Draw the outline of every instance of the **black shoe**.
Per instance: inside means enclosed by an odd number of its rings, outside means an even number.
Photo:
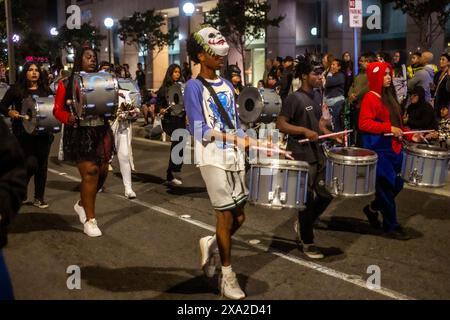
[[[398,240],[406,241],[411,239],[411,236],[407,233],[405,232],[403,228],[399,227],[398,227],[393,230],[386,232],[385,235],[386,237]]]
[[[377,211],[373,211],[370,209],[370,205],[366,205],[363,210],[372,228],[379,229],[381,226],[380,222],[378,219],[378,213]]]

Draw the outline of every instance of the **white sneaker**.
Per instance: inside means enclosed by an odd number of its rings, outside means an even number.
[[[84,225],[84,233],[91,237],[98,237],[102,235],[102,233],[100,229],[98,228],[97,223],[95,218],[87,221]]]
[[[125,197],[129,199],[135,199],[136,197],[136,193],[132,190],[131,189],[126,191],[125,192]]]
[[[173,179],[169,182],[173,185],[182,185],[182,181],[176,178]]]
[[[78,214],[80,222],[83,224],[86,222],[86,215],[85,211],[83,207],[79,205],[79,201],[77,201],[74,206],[74,209],[77,214]]]
[[[201,267],[207,277],[213,277],[215,273],[216,269],[217,258],[218,257],[214,258],[215,255],[214,252],[216,248],[213,247],[213,236],[207,236],[200,239],[199,243],[201,256]],[[220,255],[218,260],[220,263]],[[218,256],[218,250],[217,253]]]
[[[235,273],[233,271],[232,273],[225,276],[222,275],[219,279],[219,288],[221,295],[226,297],[230,299],[237,300],[243,299],[247,296],[245,294],[240,287]]]

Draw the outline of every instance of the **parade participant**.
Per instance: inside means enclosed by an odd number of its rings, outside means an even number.
[[[308,257],[314,259],[321,259],[325,256],[314,243],[314,235],[313,228],[315,220],[326,210],[332,199],[331,194],[326,190],[323,182],[325,169],[325,157],[318,141],[319,134],[331,132],[325,128],[331,119],[322,116],[322,97],[321,92],[323,76],[324,69],[320,62],[307,58],[299,61],[295,71],[295,77],[300,77],[302,84],[301,88],[287,97],[283,102],[282,108],[277,120],[277,128],[282,132],[289,135],[287,146],[287,150],[291,151],[295,160],[309,162],[308,191],[306,205],[306,210],[298,212],[298,224],[296,221],[295,228],[299,240],[299,244],[303,243],[303,253]],[[309,143],[301,144],[297,141],[305,138],[310,139]]]
[[[84,227],[84,233],[92,237],[102,236],[102,233],[97,224],[95,212],[95,202],[97,193],[102,187],[107,177],[108,171],[108,164],[114,152],[114,138],[108,120],[100,116],[89,119],[81,119],[72,112],[71,102],[73,101],[72,90],[74,75],[79,72],[94,73],[97,69],[97,56],[94,50],[84,45],[76,54],[73,70],[71,77],[59,83],[55,101],[55,106],[53,112],[56,118],[64,124],[63,142],[64,160],[75,162],[80,173],[81,178],[80,195],[81,199],[75,203],[74,208],[79,217],[80,221]]]
[[[48,159],[52,142],[55,139],[53,134],[45,131],[34,134],[28,134],[23,127],[23,118],[21,118],[22,104],[23,99],[31,96],[46,97],[52,94],[46,80],[42,76],[40,72],[40,65],[33,62],[27,62],[23,67],[17,84],[10,87],[0,103],[0,112],[6,116],[9,116],[12,120],[12,131],[19,143],[25,156],[27,171],[27,181],[29,181],[34,174],[34,182],[35,188],[33,205],[39,208],[46,208],[50,205],[44,199],[47,176]],[[8,110],[11,105],[12,109]]]
[[[18,212],[23,199],[25,198],[27,189],[26,181],[27,171],[25,164],[23,153],[15,136],[11,134],[2,117],[0,117],[0,209],[0,301],[5,300],[10,300],[14,299],[13,291],[6,264],[3,257],[2,250],[7,244],[7,228]]]
[[[200,238],[201,265],[207,276],[213,276],[215,271],[215,261],[217,261],[217,246],[220,256],[222,274],[219,280],[219,288],[221,294],[231,299],[243,299],[245,294],[240,287],[231,265],[231,237],[241,226],[245,219],[244,208],[248,192],[246,188],[244,176],[245,172],[244,147],[248,147],[250,143],[250,138],[244,136],[240,126],[232,84],[216,75],[216,71],[222,68],[229,49],[227,42],[218,30],[211,27],[204,27],[200,30],[192,34],[188,41],[187,50],[191,60],[202,66],[198,77],[189,81],[186,86],[184,99],[189,122],[189,129],[195,139],[196,149],[200,151],[197,160],[212,205],[216,213],[217,222],[216,227],[216,235]],[[199,130],[201,136],[194,134]],[[232,146],[241,146],[236,148]]]
[[[403,155],[402,150],[402,144],[403,128],[400,107],[391,87],[392,83],[393,71],[388,63],[377,62],[368,64],[367,73],[370,91],[364,97],[362,101],[359,119],[359,127],[362,132],[363,147],[377,152],[378,156],[376,175],[376,191],[375,200],[363,209],[372,227],[379,228],[380,224],[378,217],[380,212],[383,217],[383,228],[386,236],[392,238],[400,240],[407,240],[411,237],[404,231],[397,220],[397,212],[395,198],[403,188],[403,180],[400,175]],[[394,136],[383,136],[387,133],[392,133]],[[414,136],[415,141],[419,140]]]
[[[186,115],[185,111],[179,112],[172,107],[174,106],[169,106],[169,101],[167,101],[167,90],[173,85],[181,82],[181,70],[180,66],[176,64],[171,64],[167,70],[163,83],[157,93],[157,102],[156,107],[160,109],[160,114],[165,115],[161,122],[164,122],[163,128],[170,136],[175,129],[186,129]],[[175,177],[174,173],[181,173],[182,163],[175,164],[172,158],[172,150],[183,140],[172,140],[169,157],[169,162],[166,174],[166,181],[173,185],[181,185],[182,181],[179,176]],[[180,152],[180,157],[183,158],[183,148]]]

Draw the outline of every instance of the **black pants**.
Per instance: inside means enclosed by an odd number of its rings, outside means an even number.
[[[35,199],[44,200],[45,189],[47,178],[48,159],[51,145],[54,139],[53,134],[44,134],[30,135],[24,132],[16,135],[22,148],[24,154],[27,171],[27,185],[34,174],[35,191],[34,195]]]
[[[179,163],[180,164],[175,164],[172,157],[172,150],[181,143],[185,141],[186,137],[182,136],[179,140],[172,140],[170,151],[168,168],[167,169],[167,180],[170,181],[174,179],[174,177],[173,173],[176,172],[180,172],[183,164],[183,162]],[[170,122],[174,132],[177,129],[182,129],[186,128],[185,121],[185,117],[170,116]],[[182,147],[180,151],[178,154],[181,159],[183,158],[183,149]],[[173,139],[173,135],[172,134],[172,139]]]
[[[298,216],[300,227],[300,238],[304,244],[310,244],[314,243],[314,237],[313,228],[315,220],[324,212],[334,197],[326,190],[324,182],[324,171],[325,169],[323,165],[316,163],[310,164],[306,208],[304,211],[299,211]]]

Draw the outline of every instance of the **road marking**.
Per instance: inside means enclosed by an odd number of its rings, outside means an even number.
[[[364,280],[360,276],[350,275],[340,271],[294,256],[269,247],[263,244],[257,243],[250,243],[241,237],[236,235],[232,238],[246,245],[257,249],[261,251],[270,253],[283,259],[306,268],[311,269],[340,280],[353,284],[362,288],[396,300],[414,300],[416,299],[390,289],[382,287],[379,289],[369,288]],[[154,205],[138,199],[134,199],[130,200],[121,195],[109,193],[107,194],[120,199],[124,199],[130,201],[154,211],[161,213],[168,216],[173,217],[212,232],[216,231],[215,226],[212,226],[201,221],[190,218],[186,219],[181,215],[171,210]],[[62,176],[73,181],[81,182],[81,179],[67,174]],[[62,172],[48,168],[49,172],[59,175]]]

